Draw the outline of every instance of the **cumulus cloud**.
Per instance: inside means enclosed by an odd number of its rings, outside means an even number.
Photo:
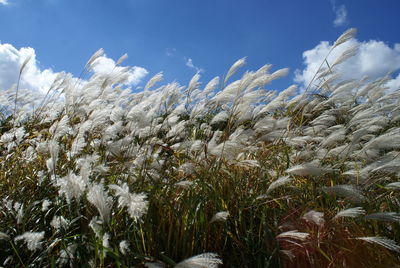
[[[114,60],[105,56],[104,56],[97,58],[92,71],[96,72],[94,73],[104,74],[108,74],[114,71],[119,71],[125,68],[126,67],[117,66]],[[129,67],[128,72],[128,78],[125,84],[125,85],[130,86],[135,86],[141,82],[144,77],[148,74],[148,71],[144,68],[136,66],[132,67]]]
[[[400,69],[400,44],[396,44],[392,47],[381,41],[371,40],[364,42],[359,41],[355,39],[352,39],[347,42],[335,48],[327,59],[328,63],[331,64],[345,51],[351,47],[358,46],[358,50],[355,56],[350,58],[337,67],[338,73],[341,73],[341,79],[360,79],[367,76],[371,80],[384,76],[390,72],[394,72]],[[326,41],[322,41],[315,47],[307,51],[303,52],[303,62],[306,67],[302,70],[296,70],[295,75],[295,82],[303,84],[304,87],[308,86],[317,70],[332,47],[332,44]],[[392,89],[399,86],[400,81],[400,77],[398,76],[388,83],[388,86]]]
[[[52,69],[47,69],[41,70],[36,59],[36,54],[34,49],[29,47],[23,47],[18,50],[10,44],[0,44],[0,90],[8,89],[17,83],[20,68],[25,59],[30,58],[30,59],[23,71],[20,82],[20,88],[31,90],[37,92],[46,92],[49,88],[57,75]]]
[[[4,5],[8,5],[9,4],[8,0],[0,0],[0,6],[1,4]]]
[[[26,58],[31,58],[23,70],[20,82],[20,89],[25,90],[40,94],[46,93],[59,73],[55,72],[51,68],[44,69],[40,67],[36,58],[36,54],[34,49],[30,47],[25,47],[18,49],[10,44],[0,44],[0,90],[5,90],[10,88],[18,82],[18,77],[20,69]],[[119,70],[125,67],[115,66],[115,61],[104,56],[96,59],[96,64],[94,68],[94,72],[101,73],[108,73]],[[134,86],[141,82],[141,79],[148,74],[147,70],[141,67],[134,66],[128,68],[128,79],[125,85],[128,86]]]
[[[195,71],[199,73],[204,71],[203,69],[198,67],[193,64],[193,60],[190,58],[189,57],[186,61],[186,66],[187,66],[192,69],[197,70]]]

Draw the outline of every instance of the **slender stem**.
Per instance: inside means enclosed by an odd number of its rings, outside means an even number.
[[[23,267],[26,267],[21,258],[17,250],[14,245],[14,244],[11,240],[9,241],[13,249],[17,256]]]

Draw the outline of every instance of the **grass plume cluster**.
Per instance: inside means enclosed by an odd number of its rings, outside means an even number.
[[[355,51],[346,52],[332,64],[322,63],[312,82],[301,93],[294,85],[282,91],[267,90],[268,83],[287,74],[287,68],[271,72],[271,65],[265,65],[256,71],[244,73],[240,80],[230,81],[234,74],[244,64],[245,58],[236,62],[223,79],[215,78],[203,87],[199,81],[200,75],[196,74],[186,88],[176,83],[157,86],[162,78],[161,73],[153,77],[141,92],[133,93],[121,85],[127,78],[127,70],[119,67],[108,74],[95,74],[86,80],[77,80],[66,74],[59,75],[39,105],[33,103],[29,93],[15,88],[0,91],[0,266],[22,267],[208,267],[310,267],[395,267],[399,264],[400,220],[399,186],[400,168],[400,89],[388,93],[385,87],[390,75],[374,81],[344,81],[339,79],[338,66]],[[335,42],[333,49],[353,37],[355,30],[351,28]],[[82,75],[90,71],[103,51],[99,50],[88,62]]]

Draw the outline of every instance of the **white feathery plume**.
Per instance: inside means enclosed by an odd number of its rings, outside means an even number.
[[[101,229],[102,231],[101,223],[102,225],[102,223],[97,216],[95,217],[93,217],[89,223],[89,226],[93,231],[98,238],[102,238]]]
[[[323,226],[325,222],[324,217],[324,213],[311,210],[303,215],[302,219],[307,220],[305,221],[313,223],[319,226]]]
[[[396,244],[397,243],[393,240],[384,237],[380,237],[377,236],[373,237],[360,237],[356,238],[356,239],[365,241],[371,243],[377,244],[386,248],[393,251],[400,252],[400,246]]]
[[[343,217],[349,217],[354,218],[360,216],[365,215],[366,211],[361,207],[353,207],[355,208],[350,208],[339,211],[334,217],[334,219],[340,218]]]
[[[45,232],[44,231],[40,232],[32,232],[28,231],[30,232],[25,232],[25,233],[14,238],[14,242],[15,241],[23,240],[26,244],[29,250],[34,251],[41,248],[42,246],[42,241],[44,237]]]
[[[331,115],[324,113],[319,116],[312,121],[311,120],[311,125],[316,126],[316,125],[320,125],[328,127],[332,125],[336,120],[336,116]]]
[[[163,78],[163,73],[161,72],[159,73],[158,73],[151,78],[147,83],[144,89],[144,91],[148,91],[151,88],[158,82],[160,82]]]
[[[400,134],[386,134],[379,136],[370,141],[363,147],[362,151],[364,152],[369,149],[399,149],[400,147]]]
[[[30,55],[28,55],[25,59],[21,65],[19,72],[20,76],[21,75],[23,71],[29,62],[32,58],[32,54]]]
[[[83,135],[78,135],[73,141],[71,147],[70,155],[73,157],[79,154],[86,145],[87,145],[86,142],[85,137],[84,139]]]
[[[364,136],[369,133],[368,129],[363,128],[361,129],[360,129],[354,132],[353,135],[352,139],[351,146],[353,146],[359,142],[363,137]]]
[[[175,183],[175,185],[181,188],[186,189],[190,188],[194,183],[190,181],[185,180],[183,181],[182,181]]]
[[[334,194],[338,195],[338,196],[346,198],[356,203],[365,201],[366,197],[362,194],[362,191],[355,186],[350,184],[345,184],[343,185],[339,185],[328,187],[323,187],[322,190],[327,193]]]
[[[117,106],[113,108],[110,115],[110,120],[115,123],[121,121],[122,121],[123,117],[125,114],[125,110],[118,106]]]
[[[10,238],[6,233],[2,232],[0,232],[0,240],[9,240]]]
[[[392,182],[394,183],[390,183],[385,186],[385,188],[392,190],[400,190],[400,182]]]
[[[280,239],[284,240],[288,239],[292,239],[297,240],[304,241],[309,237],[309,233],[299,232],[296,230],[293,230],[289,231],[281,233],[275,237],[279,240]]]
[[[87,194],[87,200],[96,207],[98,211],[103,222],[108,222],[111,212],[111,210],[112,198],[108,196],[107,192],[104,191],[104,187],[102,183],[98,184],[93,184],[90,188],[88,193]]]
[[[215,222],[219,222],[226,221],[229,215],[229,212],[227,211],[219,211],[221,212],[217,212],[212,218],[210,222],[211,223]]]
[[[128,58],[128,54],[126,53],[120,57],[117,61],[115,65],[117,65],[115,66],[119,65]]]
[[[14,204],[14,208],[17,213],[16,215],[17,223],[17,224],[21,224],[23,220],[24,214],[24,204],[21,204],[17,202]]]
[[[346,82],[340,83],[335,87],[332,90],[332,97],[339,96],[343,95],[341,94],[345,94],[348,96],[351,94],[358,85],[358,82],[356,82],[351,80]],[[332,102],[334,100],[328,100]]]
[[[89,71],[92,67],[92,63],[93,64],[95,60],[104,55],[104,50],[105,49],[101,48],[95,52],[91,57],[86,64],[85,68],[86,67]]]
[[[237,163],[237,165],[241,167],[254,168],[259,168],[260,166],[259,162],[257,160],[245,159],[247,160],[242,160]]]
[[[273,80],[286,76],[289,72],[289,68],[284,68],[280,69],[271,74],[268,79],[269,81],[267,83]],[[292,90],[295,88],[291,87],[288,87],[289,91],[287,91],[282,95],[284,96],[289,93],[293,94]]]
[[[108,233],[104,233],[103,237],[102,238],[102,244],[103,248],[110,248],[109,242],[110,236]]]
[[[334,43],[332,48],[334,48],[340,45],[341,44],[346,42],[352,38],[355,37],[356,33],[357,33],[357,29],[353,28],[350,28],[341,35]]]
[[[130,193],[127,183],[125,183],[121,186],[113,184],[109,185],[109,188],[115,191],[115,192],[118,197],[118,207],[122,208],[126,207],[131,218],[136,221],[140,220],[143,215],[147,212],[148,205],[148,201],[144,199],[146,199],[147,195],[145,193],[135,194]]]
[[[60,196],[64,194],[68,203],[71,203],[72,199],[76,199],[79,201],[84,192],[86,188],[86,183],[82,178],[82,177],[75,174],[71,171],[63,178],[58,178],[56,182],[56,186],[60,187],[58,192]]]
[[[332,133],[327,137],[324,140],[321,144],[321,146],[325,148],[334,146],[336,144],[341,141],[343,141],[346,137],[345,132],[346,134],[346,130],[344,129],[338,129]]]
[[[333,170],[334,169],[321,167],[320,163],[317,161],[313,161],[299,165],[294,166],[284,171],[288,174],[302,176],[320,176],[333,171]]]
[[[218,265],[222,264],[222,260],[220,258],[219,259],[217,254],[213,253],[204,253],[189,258],[179,263],[175,266],[173,267],[178,268],[216,268],[219,266]]]
[[[122,254],[125,255],[130,251],[129,246],[129,242],[126,240],[124,240],[120,242],[119,245],[119,249]]]
[[[333,68],[337,65],[343,62],[349,58],[355,56],[358,52],[359,46],[354,46],[346,50],[341,54],[339,58],[337,58],[333,64],[332,63],[331,68]]]
[[[75,258],[75,253],[78,246],[79,245],[75,243],[72,243],[68,244],[67,248],[61,250],[60,253],[59,258],[56,262],[62,266],[66,265],[69,262],[73,261]],[[71,265],[72,267],[72,264]]]
[[[54,229],[58,230],[62,229],[66,230],[69,226],[70,222],[62,216],[54,216],[50,224]]]
[[[370,214],[366,216],[365,215],[365,219],[370,220],[387,221],[394,222],[400,222],[400,214],[395,212],[378,212],[376,213]]]
[[[216,77],[212,79],[205,87],[203,91],[203,94],[206,95],[213,91],[218,86],[219,82],[219,77]]]
[[[224,81],[224,84],[226,84],[226,83],[233,74],[241,67],[246,63],[246,57],[245,57],[236,61],[231,67],[228,72]]]
[[[54,173],[58,158],[59,151],[60,147],[58,142],[56,140],[52,139],[48,144],[49,151],[50,155],[51,158],[46,161],[46,164],[48,169],[50,173]]]
[[[198,73],[196,73],[191,79],[189,83],[188,89],[187,90],[187,94],[190,95],[190,93],[194,91],[194,90],[198,88],[199,84],[200,74]]]
[[[220,112],[214,116],[210,123],[210,125],[218,124],[218,123],[227,121],[229,119],[229,115],[228,112],[223,110],[223,111]]]
[[[289,176],[283,176],[281,177],[280,177],[275,181],[270,184],[268,188],[266,193],[267,195],[272,191],[277,188],[281,186],[289,183],[293,181],[293,180],[294,179]]]
[[[50,134],[54,135],[53,136],[53,140],[57,140],[61,137],[68,133],[69,129],[69,128],[68,124],[69,120],[67,115],[64,115],[61,119],[53,124],[49,129]]]
[[[218,92],[211,100],[215,103],[225,103],[233,101],[238,95],[237,92],[238,94],[240,83],[240,81],[234,81],[226,86],[223,90]]]

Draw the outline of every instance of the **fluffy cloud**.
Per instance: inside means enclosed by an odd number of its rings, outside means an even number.
[[[20,82],[20,88],[32,90],[36,92],[46,92],[49,88],[57,75],[58,74],[49,69],[41,70],[38,65],[34,48],[26,47],[18,49],[9,44],[0,44],[0,90],[8,89],[17,83],[20,68],[26,58],[31,58],[23,70]]]
[[[330,0],[332,9],[335,14],[335,18],[333,22],[334,26],[336,27],[343,26],[347,24],[348,24],[348,20],[347,15],[348,13],[346,8],[345,5],[341,5],[338,7],[337,8],[336,1],[337,0]]]
[[[335,18],[334,22],[334,26],[338,27],[339,26],[343,26],[347,24],[348,23],[347,16],[347,10],[345,6],[343,5],[342,4],[339,8],[335,8],[336,17]]]
[[[371,80],[376,79],[385,75],[392,71],[396,71],[400,69],[400,44],[395,44],[393,48],[381,41],[372,40],[365,42],[361,42],[355,39],[352,39],[347,42],[335,48],[327,59],[328,63],[331,64],[346,50],[354,46],[358,46],[358,50],[355,56],[350,58],[337,67],[338,72],[341,74],[341,79],[360,79],[366,76]],[[295,82],[308,86],[317,70],[332,47],[331,43],[324,41],[312,49],[303,52],[303,62],[306,67],[302,70],[296,70],[295,75]],[[392,89],[399,86],[400,81],[400,77],[398,76],[387,84]]]
[[[116,66],[114,60],[105,56],[103,56],[96,59],[95,65],[94,63],[93,71],[100,74],[108,74],[114,71],[119,71],[125,68],[126,67]],[[143,78],[148,74],[148,71],[141,67],[135,66],[129,68],[128,73],[129,74],[128,79],[125,85],[130,86],[134,86],[140,83]]]
[[[203,69],[198,67],[194,65],[192,59],[190,58],[189,57],[186,61],[186,66],[187,66],[192,69],[197,70],[195,71],[199,73],[204,71]]]
[[[10,44],[0,44],[0,90],[9,89],[18,82],[19,70],[26,58],[31,58],[23,70],[20,82],[20,89],[26,89],[38,93],[46,93],[49,88],[58,74],[51,69],[44,69],[40,68],[36,59],[36,54],[34,49],[29,47],[25,47],[18,49]],[[115,61],[104,56],[97,59],[94,72],[101,73],[110,73],[113,69],[116,71],[125,67],[115,66]],[[128,69],[128,79],[126,83],[127,86],[136,86],[148,72],[144,68],[135,66]]]
[[[8,0],[0,0],[0,4],[4,5],[8,5],[8,3],[9,5]]]

